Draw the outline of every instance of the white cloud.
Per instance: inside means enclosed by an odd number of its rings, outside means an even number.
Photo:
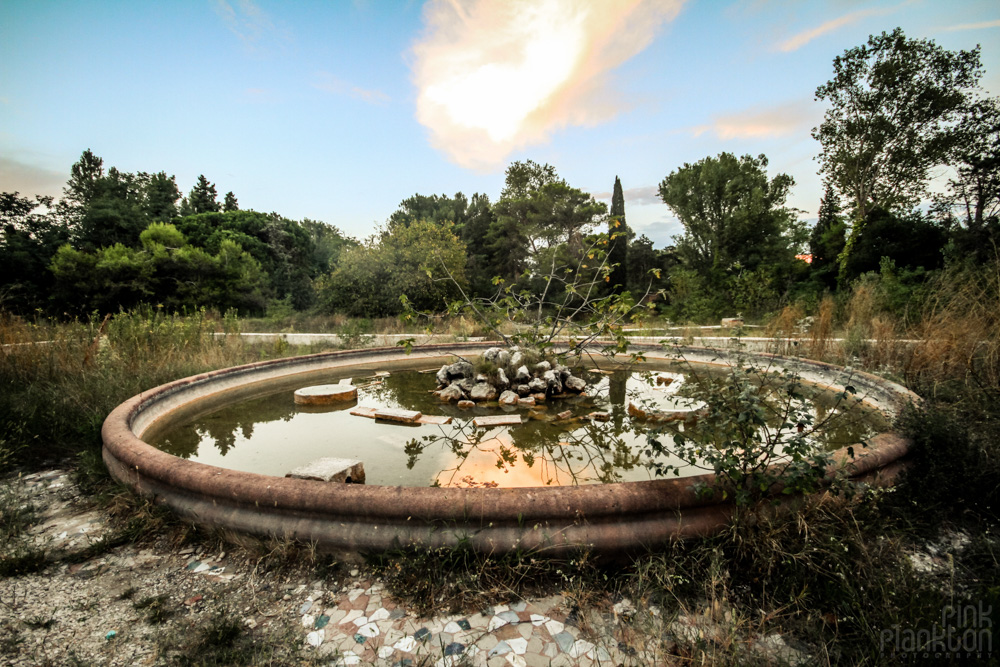
[[[734,113],[716,116],[710,124],[693,127],[692,132],[696,137],[710,131],[722,140],[737,139],[750,139],[771,138],[799,134],[807,130],[821,118],[821,110],[818,105],[802,101],[797,101],[773,107],[749,109]]]
[[[416,119],[430,130],[430,143],[458,164],[468,168],[489,169],[497,167],[512,150],[546,141],[553,131],[570,125],[585,126],[603,122],[620,112],[623,103],[610,92],[608,73],[641,51],[652,41],[662,23],[675,17],[685,0],[509,0],[501,3],[484,0],[431,0],[425,8],[425,32],[413,47],[413,79],[418,90]]]
[[[373,89],[367,89],[359,87],[344,81],[327,72],[319,72],[320,81],[313,84],[315,88],[338,95],[345,95],[371,104],[384,105],[390,101],[390,97],[381,91]]]
[[[889,14],[909,3],[913,0],[898,5],[886,8],[874,8],[855,11],[827,21],[816,27],[798,33],[778,45],[778,50],[785,52],[791,52],[799,49],[815,39],[823,35],[871,16],[880,16]]]

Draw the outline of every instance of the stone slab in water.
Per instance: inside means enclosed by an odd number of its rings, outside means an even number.
[[[374,419],[377,408],[372,407],[368,407],[358,406],[350,411],[350,415],[365,417]]]
[[[332,482],[363,484],[365,480],[365,473],[362,461],[353,459],[332,458],[328,457],[315,460],[305,465],[292,470],[285,477]]]
[[[374,418],[384,420],[410,424],[417,423],[422,416],[422,412],[409,410],[384,408],[382,409],[377,409],[374,414]]]
[[[688,407],[679,407],[655,409],[634,401],[629,401],[627,411],[630,416],[640,419],[656,422],[686,421],[700,418],[706,414],[706,408],[701,403]]]
[[[518,425],[522,423],[520,415],[496,415],[494,416],[484,416],[473,418],[473,425],[478,428],[513,425]]]
[[[433,415],[422,415],[418,420],[419,424],[444,425],[452,423],[453,418],[449,416]]]
[[[346,384],[330,384],[305,387],[294,391],[294,400],[296,404],[311,405],[320,405],[352,401],[357,399],[357,388]]]

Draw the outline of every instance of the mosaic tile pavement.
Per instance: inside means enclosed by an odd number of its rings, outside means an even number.
[[[352,665],[371,664],[399,666],[430,664],[441,666],[467,664],[493,667],[504,665],[523,667],[617,664],[632,661],[626,652],[636,655],[634,650],[588,639],[574,616],[566,611],[564,597],[559,595],[507,605],[498,605],[468,616],[457,615],[422,618],[401,607],[385,596],[381,584],[360,580],[352,587],[333,592],[301,586],[289,600],[297,608],[308,644],[320,654],[334,658],[334,664]]]

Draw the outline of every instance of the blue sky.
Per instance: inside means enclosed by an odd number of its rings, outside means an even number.
[[[484,192],[496,200],[509,162],[528,159],[552,164],[571,185],[608,198],[616,174],[623,180],[629,225],[664,246],[681,228],[655,194],[658,183],[677,167],[723,151],[768,155],[770,173],[789,172],[796,180],[789,203],[813,219],[821,194],[811,130],[822,119],[823,106],[813,98],[816,87],[831,78],[833,58],[876,33],[899,26],[911,37],[929,38],[951,50],[981,45],[987,94],[1000,94],[1000,5],[995,0],[862,2],[619,0],[545,0],[495,3],[434,0],[429,2],[349,1],[280,3],[263,0],[213,0],[158,2],[71,2],[7,0],[0,5],[0,191],[59,195],[72,164],[87,147],[119,170],[173,173],[185,193],[203,173],[223,192],[234,191],[242,207],[328,222],[361,239],[369,235],[411,194]]]

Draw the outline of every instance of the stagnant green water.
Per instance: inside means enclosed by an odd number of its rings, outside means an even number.
[[[471,424],[474,416],[507,414],[497,403],[464,411],[429,394],[435,387],[434,373],[395,371],[383,378],[353,376],[353,383],[359,387],[357,403],[328,408],[298,406],[287,387],[221,406],[146,436],[149,443],[171,454],[199,462],[242,471],[281,476],[323,456],[363,460],[368,484],[419,486],[486,486],[515,487],[647,480],[655,478],[646,441],[650,429],[690,430],[680,421],[664,426],[629,417],[627,403],[654,403],[658,409],[699,409],[711,383],[720,381],[725,371],[648,365],[643,372],[586,373],[592,386],[585,395],[552,400],[537,409],[515,409],[524,422],[518,426],[477,429]],[[806,410],[826,425],[817,436],[818,445],[830,450],[857,443],[887,428],[881,414],[827,391],[807,387]],[[452,424],[408,426],[348,414],[354,406],[404,409],[454,417]],[[660,454],[658,462],[680,466],[682,474],[701,474],[704,469]],[[661,375],[674,379],[668,387],[658,386],[650,368],[669,371]],[[610,413],[610,421],[587,421],[585,416],[596,411]],[[334,383],[349,375],[343,372],[307,384]],[[556,419],[557,413],[572,411],[570,419]],[[773,414],[769,422],[777,429],[779,419]],[[670,439],[669,430],[660,439]]]

